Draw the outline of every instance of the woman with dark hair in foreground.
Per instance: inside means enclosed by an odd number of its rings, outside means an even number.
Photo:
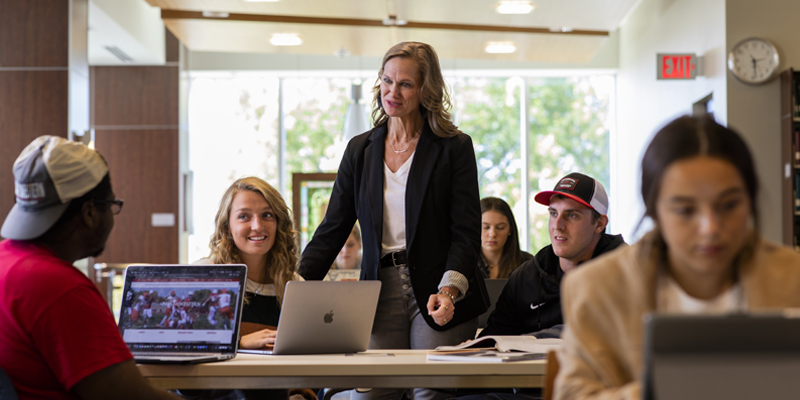
[[[655,227],[637,243],[586,265],[564,278],[562,293],[562,304],[566,328],[563,334],[565,346],[558,355],[561,367],[556,379],[555,399],[640,399],[643,367],[643,315],[649,312],[695,314],[777,309],[800,306],[800,255],[789,249],[763,240],[758,233],[757,199],[758,185],[753,159],[745,143],[737,133],[706,118],[682,117],[668,124],[655,135],[643,158],[641,188],[647,216],[652,219]]]

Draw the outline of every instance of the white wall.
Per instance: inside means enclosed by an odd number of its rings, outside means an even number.
[[[160,9],[149,5],[145,0],[89,0],[89,9],[88,57],[90,65],[163,65],[165,61],[165,30],[163,22],[160,17]],[[133,60],[126,62],[122,61],[107,50],[106,46],[115,46]]]
[[[784,222],[781,213],[781,180],[782,174],[780,140],[780,87],[778,77],[765,85],[755,86],[744,85],[730,75],[727,84],[729,125],[743,135],[750,145],[755,157],[761,185],[760,207],[761,231],[765,237],[777,242],[782,242],[782,226]],[[759,37],[771,41],[777,48],[781,57],[779,71],[792,67],[800,70],[800,24],[797,19],[800,15],[800,1],[792,0],[760,0],[756,2],[744,0],[727,0],[726,5],[727,11],[726,26],[728,50],[741,40],[751,37]]]
[[[617,78],[617,128],[611,144],[610,223],[612,233],[622,233],[629,244],[646,231],[646,225],[635,236],[633,230],[644,212],[639,185],[641,156],[655,131],[676,117],[691,113],[692,104],[713,92],[716,119],[724,124],[728,116],[725,59],[726,55],[725,20],[725,0],[642,0],[620,25],[619,60],[619,72]],[[656,81],[656,53],[695,53],[704,58],[704,76],[688,81]]]

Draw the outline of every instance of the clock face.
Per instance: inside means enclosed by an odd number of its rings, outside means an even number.
[[[769,42],[763,39],[751,38],[742,41],[735,45],[728,55],[728,68],[740,81],[750,84],[759,84],[764,83],[774,76],[779,64],[779,57],[776,48]]]

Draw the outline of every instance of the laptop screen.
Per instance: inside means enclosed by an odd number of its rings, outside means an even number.
[[[171,352],[194,353],[233,352],[236,348],[242,304],[242,295],[246,277],[246,267],[242,265],[177,265],[147,266],[136,265],[127,267],[126,272],[119,326],[122,337],[132,352]]]
[[[720,315],[696,315],[648,314],[645,318],[644,369],[643,396],[645,400],[671,400],[755,398],[766,399],[797,399],[800,388],[800,338],[800,319],[795,311],[785,309],[782,313],[772,312]]]

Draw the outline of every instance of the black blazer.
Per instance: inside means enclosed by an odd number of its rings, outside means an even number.
[[[410,170],[406,190],[406,247],[410,276],[416,300],[426,321],[433,329],[444,330],[478,316],[486,310],[489,302],[483,278],[477,267],[480,250],[480,231],[481,219],[476,161],[471,138],[462,133],[450,138],[437,137],[426,123],[423,127]],[[356,220],[360,222],[363,251],[361,280],[377,280],[382,239],[383,216],[384,156],[387,125],[383,124],[350,140],[340,165],[325,217],[304,251],[300,263],[299,272],[306,280],[319,280],[323,278],[347,239]],[[427,312],[427,303],[430,295],[438,292],[438,286],[446,270],[458,271],[469,279],[469,289],[464,298],[457,303],[453,319],[443,326],[436,324]]]

